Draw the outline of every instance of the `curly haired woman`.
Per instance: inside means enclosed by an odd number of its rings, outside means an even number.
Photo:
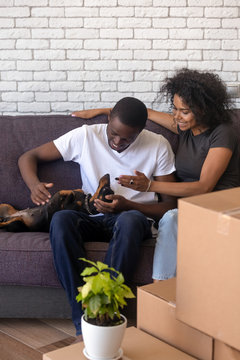
[[[160,91],[172,104],[172,115],[148,109],[148,118],[179,135],[179,144],[176,155],[176,182],[157,182],[147,178],[143,173],[135,170],[136,176],[121,175],[118,180],[122,185],[138,191],[149,191],[181,197],[203,194],[208,192],[240,186],[238,167],[239,163],[238,142],[231,125],[231,103],[226,90],[226,86],[216,74],[186,69],[181,69],[171,77],[166,79]],[[177,209],[166,212],[159,222],[158,233],[154,255],[153,270],[153,280],[163,280],[176,276],[177,232]],[[130,185],[130,179],[135,181]]]

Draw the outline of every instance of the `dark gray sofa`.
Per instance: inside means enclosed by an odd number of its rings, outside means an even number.
[[[57,278],[53,263],[48,233],[32,232],[13,233],[0,230],[0,317],[5,317],[65,318],[70,317],[70,309],[63,290]],[[0,116],[0,137],[1,141],[0,164],[0,203],[8,203],[19,209],[33,207],[28,189],[22,179],[17,164],[18,157],[27,150],[49,141],[74,128],[81,126],[86,123],[90,124],[108,121],[105,116],[99,116],[89,120],[85,120],[65,115],[44,115],[40,116]],[[40,179],[55,183],[52,193],[62,189],[80,188],[81,184],[78,165],[71,162],[64,162],[60,160],[50,163],[40,165],[39,170]],[[138,267],[133,277],[133,283],[138,286],[151,282],[152,264],[154,240],[149,238],[142,246]],[[91,242],[86,244],[86,257],[93,260],[103,260],[108,243]],[[170,142],[175,152],[177,145],[177,136],[160,126],[148,121],[147,128],[152,131],[163,134]],[[240,137],[240,109],[234,125]]]

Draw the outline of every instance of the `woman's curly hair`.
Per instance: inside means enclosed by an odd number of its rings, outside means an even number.
[[[174,95],[176,94],[181,97],[184,103],[189,106],[195,117],[197,124],[206,126],[210,128],[214,128],[222,123],[231,123],[231,116],[230,112],[232,104],[225,85],[218,75],[213,73],[187,69],[184,68],[177,71],[175,75],[166,79],[164,84],[159,91],[173,104]]]

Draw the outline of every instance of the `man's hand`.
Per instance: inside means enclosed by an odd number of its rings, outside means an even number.
[[[35,203],[37,205],[43,205],[47,202],[48,202],[51,197],[51,195],[47,189],[53,187],[54,184],[52,183],[44,183],[40,182],[38,183],[32,187],[31,188],[31,198],[34,204]]]
[[[94,202],[94,204],[98,212],[103,213],[118,213],[125,210],[129,210],[128,204],[129,202],[127,199],[120,195],[107,195],[105,199],[112,200],[112,202],[105,202],[101,200],[97,199]]]

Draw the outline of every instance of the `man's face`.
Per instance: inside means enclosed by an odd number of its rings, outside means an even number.
[[[117,116],[109,119],[109,122],[107,127],[107,131],[108,143],[111,148],[116,151],[120,153],[126,149],[131,143],[133,143],[141,131],[140,129],[136,128],[129,127],[129,126],[122,123]]]

